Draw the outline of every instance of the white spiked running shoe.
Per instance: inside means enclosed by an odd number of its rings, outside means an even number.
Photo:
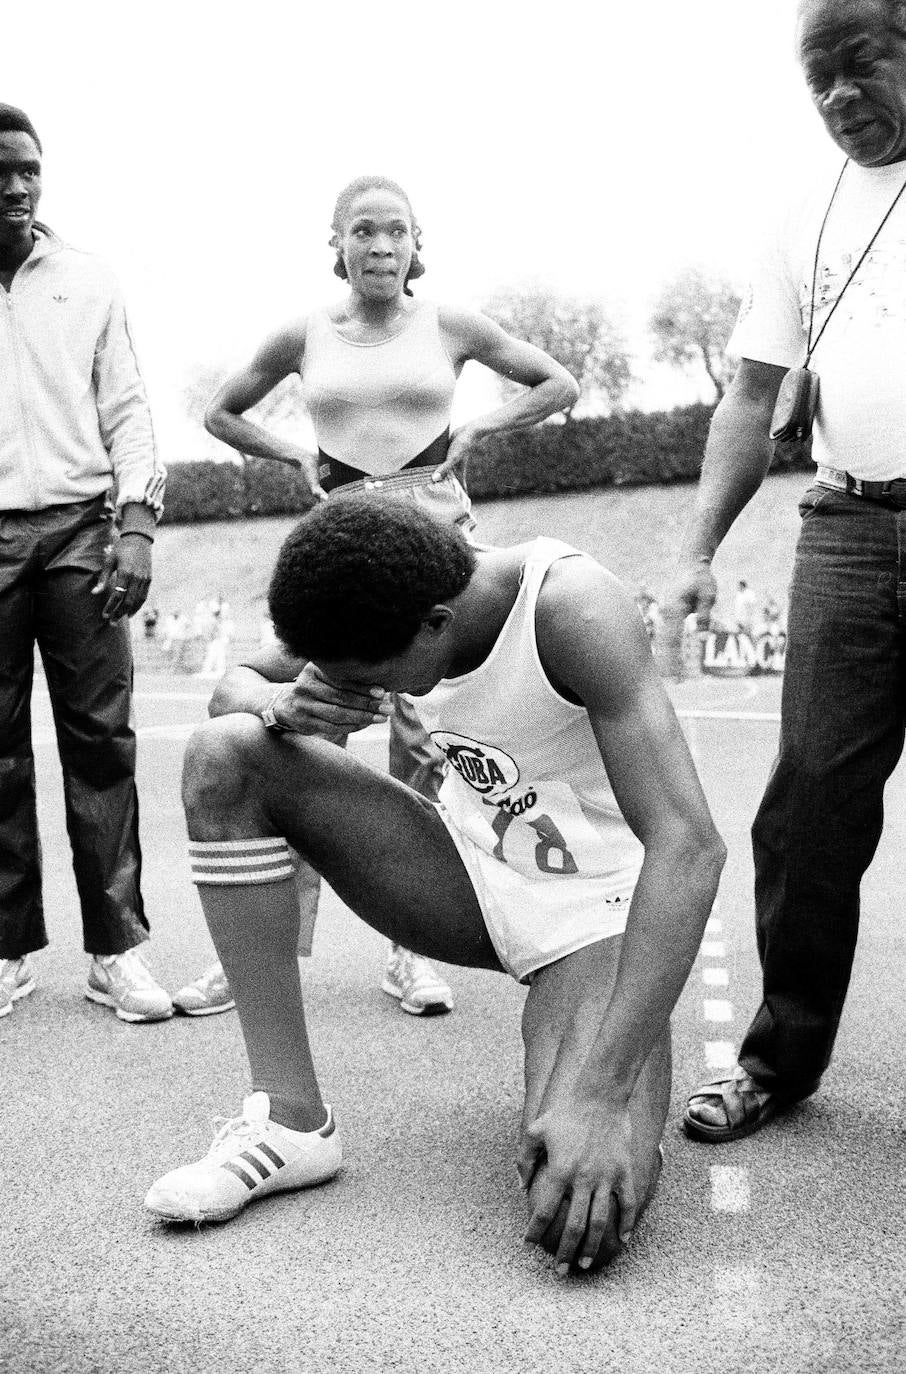
[[[258,1198],[276,1192],[320,1185],[335,1176],[342,1164],[342,1147],[329,1105],[326,1121],[320,1129],[310,1132],[299,1132],[269,1121],[270,1101],[267,1093],[258,1091],[245,1098],[241,1116],[221,1122],[207,1155],[197,1162],[172,1170],[152,1185],[145,1198],[145,1207],[167,1221],[200,1223],[229,1220]]]

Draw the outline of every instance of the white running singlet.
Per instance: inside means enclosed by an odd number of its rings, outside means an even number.
[[[470,874],[501,963],[516,977],[524,980],[532,971],[586,944],[622,932],[644,851],[618,809],[586,709],[565,699],[554,689],[542,668],[534,632],[537,597],[550,566],[560,558],[586,556],[560,541],[540,537],[529,548],[516,601],[487,659],[472,672],[442,682],[426,696],[411,699],[432,740],[447,758],[447,772],[439,794],[439,808]]]

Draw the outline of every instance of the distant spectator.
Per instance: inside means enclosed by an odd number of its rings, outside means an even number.
[[[783,613],[780,604],[773,595],[769,595],[766,600],[762,611],[763,623],[763,632],[774,635],[784,632]]]
[[[181,609],[168,615],[164,624],[162,650],[169,657],[171,668],[175,671],[183,671],[186,665],[186,648],[190,638],[192,626],[187,616]]]
[[[226,672],[228,647],[235,635],[235,625],[229,607],[226,603],[222,603],[224,610],[215,615],[213,633],[209,639],[199,676],[220,678]]]
[[[157,608],[146,608],[142,618],[145,638],[151,640],[155,639],[159,617],[159,612]]]
[[[639,588],[636,594],[636,603],[650,641],[654,640],[659,622],[659,614],[657,602],[651,593],[644,586]]]
[[[753,636],[754,627],[757,610],[757,599],[755,594],[744,579],[740,579],[734,603],[734,619],[737,632]]]

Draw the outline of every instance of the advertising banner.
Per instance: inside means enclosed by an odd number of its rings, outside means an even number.
[[[743,632],[729,631],[709,631],[701,634],[701,670],[703,674],[721,677],[738,677],[759,674],[783,674],[786,643],[786,632],[765,633],[754,638]]]

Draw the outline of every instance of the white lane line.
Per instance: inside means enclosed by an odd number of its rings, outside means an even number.
[[[706,985],[714,987],[728,987],[729,983],[728,973],[725,969],[718,967],[705,965],[702,969],[702,980]]]
[[[698,710],[685,709],[677,711],[677,716],[683,720],[723,720],[762,723],[780,723],[780,712],[730,711]]]
[[[189,701],[207,704],[211,698],[211,692],[202,693],[183,691],[148,691],[136,688],[133,693],[133,700],[164,701]],[[46,687],[35,687],[33,693],[33,699],[49,703],[50,698]]]
[[[706,958],[724,959],[726,954],[726,947],[724,941],[709,941],[707,940],[702,943],[701,950],[702,956]]]
[[[730,1069],[736,1064],[736,1050],[733,1042],[721,1040],[705,1041],[705,1054],[707,1066],[713,1069]]]
[[[137,727],[135,732],[138,739],[150,738],[182,742],[188,739],[194,731],[197,726],[193,723]],[[33,744],[37,746],[55,743],[56,738],[53,728],[44,726],[33,727],[32,736]]]
[[[705,999],[703,1004],[705,1019],[712,1022],[719,1023],[729,1022],[733,1020],[733,1007],[729,1001],[723,1000]]]
[[[721,920],[711,916],[706,923],[705,932],[706,935],[718,935],[722,933],[722,924]]]
[[[749,1172],[746,1168],[729,1166],[710,1166],[711,1188],[711,1206],[713,1211],[732,1213],[748,1211],[750,1200]]]

